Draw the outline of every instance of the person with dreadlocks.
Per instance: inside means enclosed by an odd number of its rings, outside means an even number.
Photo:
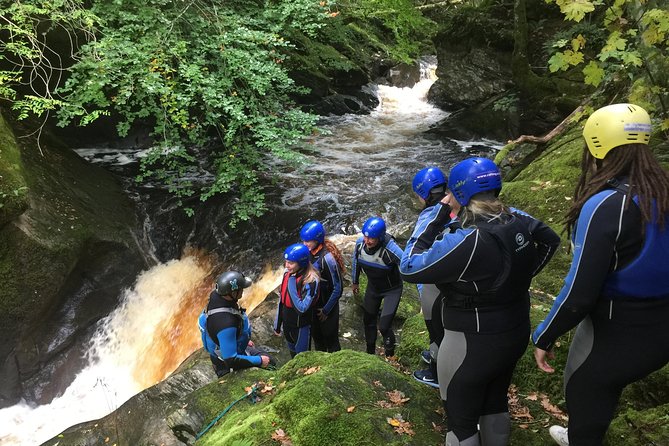
[[[614,104],[599,109],[588,118],[583,131],[586,147],[583,152],[581,177],[576,187],[573,203],[565,219],[573,246],[573,260],[563,287],[549,313],[533,334],[536,362],[540,370],[551,373],[555,370],[546,360],[553,358],[551,350],[558,337],[578,325],[572,341],[564,373],[564,388],[569,416],[568,428],[553,425],[549,431],[554,440],[562,446],[601,445],[622,391],[628,385],[663,367],[669,360],[669,331],[666,327],[669,311],[669,234],[666,226],[669,209],[669,175],[659,164],[648,147],[651,129],[651,118],[643,108],[630,104]]]
[[[315,308],[312,329],[312,336],[316,351],[335,352],[341,350],[339,338],[339,302],[343,289],[342,271],[344,270],[344,264],[342,254],[333,242],[325,239],[325,230],[321,222],[315,220],[307,222],[301,229],[300,234],[301,240],[309,248],[311,262],[320,274],[320,291],[315,303]]]

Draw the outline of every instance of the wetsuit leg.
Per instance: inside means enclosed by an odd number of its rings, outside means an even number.
[[[665,304],[646,310],[635,308],[627,313],[623,305],[600,309],[581,322],[576,331],[570,350],[565,372],[565,391],[569,418],[568,433],[571,446],[601,445],[607,429],[613,417],[620,396],[625,386],[642,378],[664,366],[669,360],[669,332],[666,328],[666,322],[669,318],[669,301]]]
[[[311,338],[311,326],[299,327],[287,326],[284,322],[283,330],[287,345],[291,353],[291,357],[293,357],[298,353],[309,350]]]
[[[383,337],[385,353],[386,357],[394,356],[395,346],[395,335],[392,327],[392,323],[398,308],[402,292],[402,285],[400,287],[386,291],[382,294],[383,306],[379,319],[379,330]]]
[[[217,376],[220,377],[228,373],[229,373],[230,369],[229,368],[225,366],[224,362],[220,360],[217,356],[213,355],[210,355],[210,359],[214,368],[214,370]]]
[[[430,341],[430,345],[429,349],[434,363],[436,363],[438,359],[438,353],[440,345],[444,335],[444,329],[442,321],[442,298],[433,300],[431,309],[432,317],[429,324],[426,323]]]
[[[423,314],[430,341],[429,351],[434,362],[436,361],[440,342],[443,337],[443,330],[441,310],[441,303],[440,292],[436,286],[432,284],[423,284],[420,296],[421,309]]]
[[[312,334],[315,350],[320,351],[335,352],[341,350],[339,338],[339,302],[333,308],[325,321],[319,321],[315,315],[312,324]]]
[[[367,353],[375,354],[376,350],[377,330],[377,319],[383,296],[382,294],[376,292],[369,284],[366,289],[362,304],[364,313],[363,314],[363,321],[364,331],[367,348]]]
[[[499,425],[508,411],[507,402],[507,390],[515,365],[524,352],[529,341],[529,322],[507,332],[490,334],[465,333],[445,330],[439,353],[439,359],[437,364],[441,395],[448,418],[448,430],[461,442],[467,441],[478,433],[478,424],[481,416],[497,415],[483,422],[494,420],[495,430],[487,429],[487,433],[499,432],[499,435],[487,435],[485,446],[494,446],[501,445],[508,428]]]

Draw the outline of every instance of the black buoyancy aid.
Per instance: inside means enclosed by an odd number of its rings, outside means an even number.
[[[235,316],[237,323],[237,332],[240,333],[243,331],[244,325],[244,310],[242,309],[226,306],[216,306],[210,309],[205,309],[204,313],[206,314],[207,320],[205,324],[209,336],[216,344],[220,346],[218,338],[216,333],[214,333],[210,330],[209,317],[216,314],[226,313]]]
[[[530,285],[537,254],[531,233],[524,222],[510,214],[508,219],[505,223],[487,222],[476,222],[476,226],[483,236],[489,235],[496,241],[502,253],[502,268],[497,277],[489,287],[474,293],[472,291],[471,284],[452,283],[447,286],[446,303],[447,307],[468,308],[510,304],[518,302],[525,299]]]
[[[377,291],[384,291],[402,286],[402,281],[398,265],[392,261],[386,249],[382,246],[370,253],[366,250],[363,242],[357,246],[357,255],[360,267],[365,273],[368,279],[368,283]]]

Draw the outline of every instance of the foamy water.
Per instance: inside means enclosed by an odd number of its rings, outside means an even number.
[[[380,215],[386,220],[390,233],[404,232],[413,224],[417,211],[411,203],[410,179],[416,171],[428,165],[437,165],[445,169],[463,157],[471,144],[483,144],[493,149],[501,146],[496,142],[441,141],[424,137],[422,133],[448,114],[426,102],[427,91],[434,81],[434,65],[423,64],[423,79],[411,89],[378,85],[379,107],[368,115],[348,115],[324,119],[323,126],[330,132],[311,141],[316,151],[306,156],[311,163],[300,168],[277,161],[275,167],[280,171],[281,183],[268,198],[268,206],[286,212],[298,209],[319,209],[325,223],[350,219],[353,229],[370,215]],[[40,444],[72,425],[107,415],[137,393],[165,378],[189,355],[201,346],[196,317],[205,305],[212,286],[212,264],[205,253],[195,253],[154,267],[139,276],[133,288],[124,292],[120,306],[99,324],[88,354],[89,364],[79,373],[64,393],[49,404],[35,407],[21,404],[0,410],[0,445],[7,446]],[[249,313],[280,283],[283,272],[281,257],[266,260],[270,263],[245,293],[241,303]],[[137,161],[143,151],[83,149],[77,152],[91,162],[118,166]],[[344,251],[349,252],[358,235],[334,235],[333,240]]]

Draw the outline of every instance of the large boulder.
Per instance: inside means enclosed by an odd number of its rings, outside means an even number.
[[[119,290],[130,285],[146,263],[134,232],[137,225],[133,206],[117,182],[108,172],[90,165],[56,141],[43,137],[40,143],[33,138],[17,139],[7,121],[0,116],[0,139],[3,143],[0,178],[12,180],[0,183],[2,202],[0,209],[0,343],[0,407],[13,404],[21,398],[42,403],[47,402],[64,389],[81,365],[83,350],[95,323],[118,304]],[[29,129],[20,129],[20,133],[28,133]]]

